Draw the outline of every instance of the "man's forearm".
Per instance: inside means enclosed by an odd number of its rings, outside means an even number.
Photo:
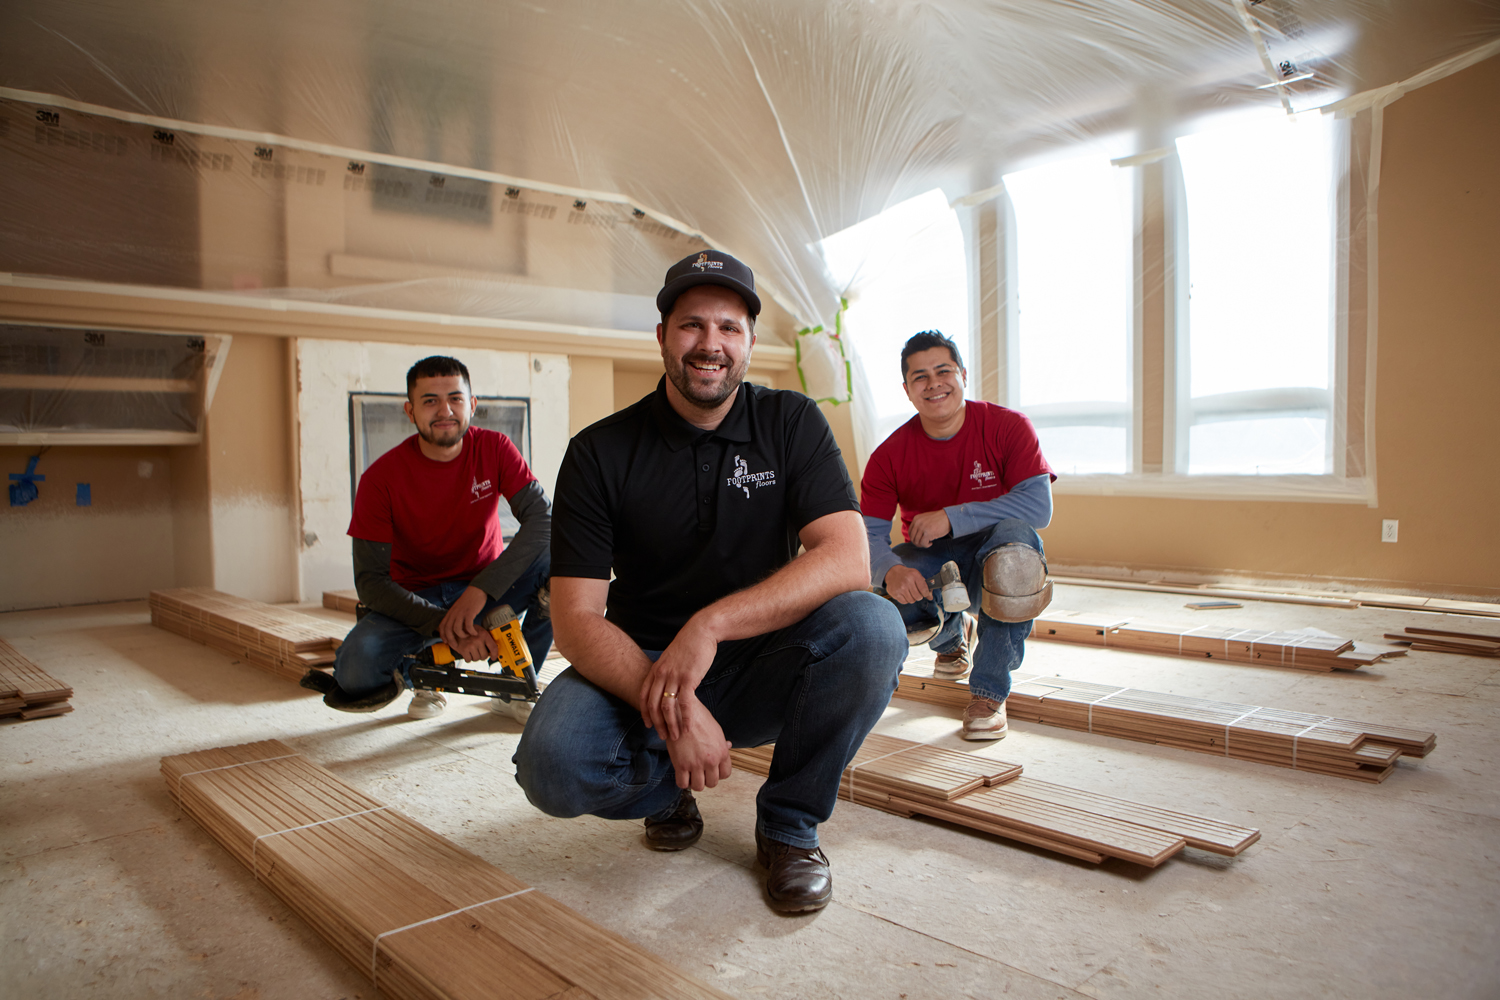
[[[603,610],[609,581],[566,577],[553,577],[552,616],[555,641],[560,652],[579,673],[591,682],[633,705],[637,702],[642,682],[651,665],[649,659],[630,637],[605,617]]]
[[[1021,481],[1007,494],[992,500],[971,502],[944,508],[951,524],[953,537],[960,537],[989,527],[1007,518],[1017,518],[1026,522],[1038,531],[1046,528],[1052,518],[1051,475],[1043,474]]]
[[[352,542],[356,589],[360,601],[372,610],[404,624],[423,635],[435,636],[445,613],[444,609],[401,587],[390,576],[390,543],[378,543],[356,538]]]
[[[492,598],[497,598],[505,593],[549,546],[551,521],[550,504],[539,483],[534,481],[515,494],[510,501],[511,508],[520,523],[519,531],[502,553],[471,580],[470,585],[479,588]]]
[[[846,511],[822,517],[803,530],[804,552],[759,583],[720,599],[697,612],[686,627],[703,627],[716,642],[750,637],[774,631],[796,623],[839,594],[868,588],[870,575],[870,553],[857,511]]]
[[[870,586],[882,586],[889,570],[895,566],[901,564],[901,560],[893,551],[890,539],[892,521],[864,515],[862,519],[866,530],[871,568]]]

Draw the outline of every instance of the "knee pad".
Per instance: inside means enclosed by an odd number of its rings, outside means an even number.
[[[984,613],[994,620],[1015,623],[1031,621],[1050,604],[1053,586],[1047,575],[1047,567],[1042,554],[1032,547],[1023,543],[1006,543],[985,558],[983,565],[983,581],[981,606]]]

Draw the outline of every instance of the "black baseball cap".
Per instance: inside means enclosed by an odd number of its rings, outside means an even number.
[[[664,285],[657,295],[656,302],[659,312],[664,315],[669,314],[678,297],[689,288],[704,284],[713,284],[728,288],[740,294],[746,302],[750,317],[756,317],[761,309],[761,302],[754,288],[754,277],[750,268],[732,256],[717,250],[706,250],[689,255],[670,267],[666,273]]]

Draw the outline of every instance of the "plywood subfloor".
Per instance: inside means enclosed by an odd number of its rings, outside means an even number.
[[[835,871],[835,903],[814,918],[781,918],[763,905],[752,836],[756,779],[740,774],[700,797],[708,831],[695,848],[674,856],[644,850],[636,823],[549,819],[529,807],[511,775],[518,725],[458,696],[442,718],[409,722],[403,700],[373,716],[336,715],[299,689],[222,653],[152,627],[143,603],[0,615],[0,635],[74,690],[74,714],[0,727],[0,997],[375,998],[364,979],[171,803],[157,770],[161,756],[238,742],[278,738],[463,847],[722,991],[738,997],[1036,998],[1412,996],[1490,997],[1500,976],[1500,665],[1490,658],[1419,652],[1351,674],[1309,674],[1037,642],[1029,650],[1024,670],[1200,697],[1405,723],[1438,733],[1438,749],[1376,786],[1020,722],[992,753],[1065,784],[1261,829],[1262,840],[1233,860],[1192,848],[1156,870],[1114,861],[1091,865],[931,820],[905,819],[842,803],[822,834]],[[1433,614],[1250,603],[1215,614],[1248,628],[1320,628],[1367,642],[1414,624],[1465,630],[1464,620]],[[1192,623],[1180,596],[1059,587],[1060,606]],[[957,711],[897,700],[882,719],[880,733],[956,746]]]

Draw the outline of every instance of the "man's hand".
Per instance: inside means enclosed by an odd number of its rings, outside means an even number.
[[[676,699],[667,699],[678,702],[671,714],[679,720],[680,737],[664,738],[674,766],[677,787],[697,791],[717,786],[718,781],[729,777],[732,769],[729,753],[731,746],[717,721],[690,692],[685,692]]]
[[[499,656],[498,645],[493,636],[487,632],[481,632],[479,635],[462,640],[459,644],[451,647],[459,658],[468,662],[482,663]]]
[[[695,615],[681,630],[648,671],[640,689],[639,708],[646,726],[656,729],[664,740],[677,740],[683,737],[683,705],[690,699],[697,705],[693,693],[711,666],[717,651],[717,642]]]
[[[498,647],[492,635],[476,623],[475,619],[483,609],[489,598],[483,590],[470,585],[449,609],[439,625],[439,634],[443,641],[463,659],[472,662],[481,662],[498,654]]]
[[[900,604],[910,604],[922,599],[932,600],[933,596],[927,581],[919,571],[899,563],[890,569],[885,576],[884,587],[888,595]]]
[[[930,547],[934,541],[951,533],[951,524],[945,510],[939,509],[934,511],[925,512],[914,516],[910,525],[909,532],[910,541],[919,547],[926,548]]]

